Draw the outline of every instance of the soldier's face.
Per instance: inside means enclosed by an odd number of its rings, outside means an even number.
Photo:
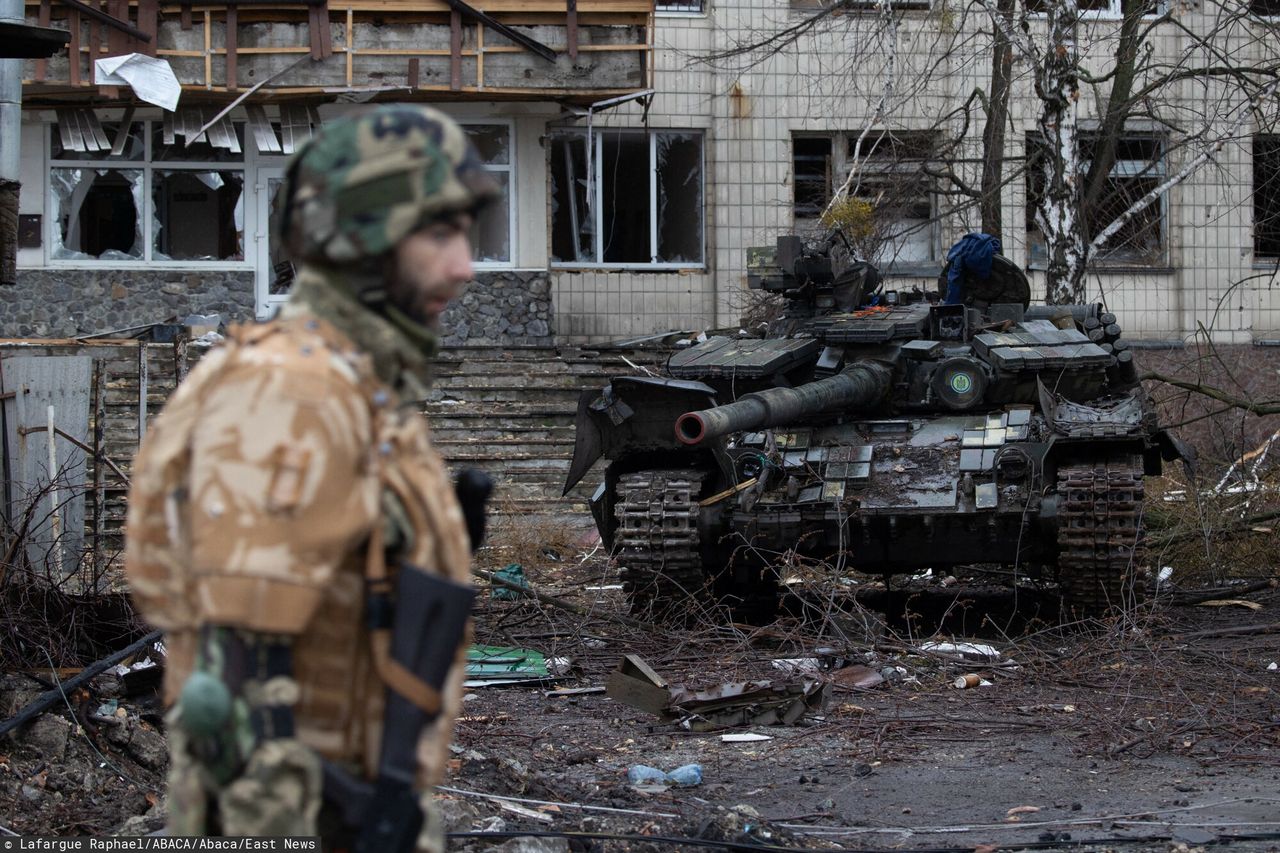
[[[413,319],[434,328],[449,301],[457,296],[462,286],[473,277],[472,254],[468,235],[471,222],[470,215],[462,214],[448,220],[434,222],[418,230],[400,242],[394,250],[394,265],[388,285],[389,294],[394,304]]]

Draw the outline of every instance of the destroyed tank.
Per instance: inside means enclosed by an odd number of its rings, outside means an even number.
[[[784,312],[763,337],[712,336],[671,355],[664,377],[622,376],[580,398],[566,494],[602,456],[609,462],[589,503],[604,543],[615,553],[632,609],[660,612],[694,600],[727,600],[747,616],[767,615],[777,607],[777,558],[790,552],[842,570],[888,575],[989,564],[1058,582],[1067,608],[1091,614],[1126,601],[1143,564],[1143,477],[1160,473],[1163,462],[1188,455],[1175,436],[1159,428],[1115,319],[1100,305],[1030,305],[1030,285],[1021,268],[997,253],[986,279],[968,271],[948,304],[945,269],[937,292],[885,290],[874,267],[854,259],[837,233],[815,248],[793,236],[749,253],[749,286],[783,297]]]

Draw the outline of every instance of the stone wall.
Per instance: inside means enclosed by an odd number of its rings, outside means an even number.
[[[240,321],[254,318],[254,275],[252,271],[30,269],[17,271],[17,285],[0,286],[0,337],[26,337],[57,338],[90,334],[183,318],[190,314],[220,314],[225,320]]]
[[[166,270],[91,270],[19,269],[15,286],[0,286],[0,337],[62,338],[96,333],[182,318],[190,314],[220,314],[225,321],[238,322],[254,318],[254,283],[252,271]],[[544,271],[481,272],[442,317],[445,345],[552,345],[553,325],[549,278]]]
[[[469,283],[460,297],[451,304],[442,317],[441,324],[445,334],[443,342],[446,346],[471,345],[528,345],[549,346],[553,344],[553,314],[550,290],[550,279],[545,271],[497,271],[478,273],[476,281]]]

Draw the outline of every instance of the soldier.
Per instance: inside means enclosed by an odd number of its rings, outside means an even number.
[[[457,123],[429,107],[389,106],[329,124],[294,156],[288,169],[279,234],[299,268],[290,299],[277,320],[232,329],[225,346],[210,352],[177,390],[151,429],[137,458],[128,514],[127,569],[135,599],[148,621],[165,630],[168,658],[165,691],[171,752],[169,832],[176,835],[322,835],[327,848],[378,851],[441,849],[444,838],[425,792],[440,781],[460,697],[471,596],[469,526],[416,406],[425,395],[439,314],[472,274],[468,229],[475,212],[497,192]]]

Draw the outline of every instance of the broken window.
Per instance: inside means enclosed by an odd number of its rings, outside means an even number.
[[[500,194],[497,200],[483,209],[476,218],[470,234],[474,260],[479,263],[508,264],[514,259],[512,241],[514,217],[513,175],[514,165],[512,151],[511,126],[506,124],[465,124],[464,129],[484,164],[484,168],[498,184]]]
[[[703,135],[696,131],[660,131],[606,130],[593,133],[590,147],[586,133],[561,133],[551,141],[552,260],[560,264],[688,266],[700,266],[704,263],[703,160]]]
[[[821,135],[798,135],[793,138],[794,215],[798,226],[827,227],[838,225],[853,244],[856,252],[886,270],[907,272],[910,265],[933,264],[938,257],[936,219],[934,212],[934,183],[927,173],[927,165],[936,158],[937,135],[931,132],[873,130],[865,134],[859,131]],[[832,197],[847,179],[849,183],[846,199],[828,211]]]
[[[1255,135],[1253,141],[1254,258],[1272,260],[1280,258],[1280,135]]]
[[[1166,177],[1163,138],[1154,134],[1126,134],[1116,142],[1115,160],[1099,192],[1085,199],[1082,212],[1086,243],[1119,220],[1121,225],[1092,255],[1092,260],[1103,264],[1151,266],[1165,264],[1165,200],[1163,194],[1147,199]],[[1027,137],[1027,227],[1032,261],[1044,262],[1046,255],[1045,241],[1035,222],[1036,212],[1044,196],[1044,177],[1037,138]],[[1097,133],[1083,133],[1079,135],[1081,173],[1087,172],[1099,139]]]
[[[52,258],[73,260],[139,260],[143,258],[143,237],[139,212],[142,200],[143,171],[135,169],[93,168],[52,168],[50,175],[53,200],[52,211],[55,232],[51,247]]]
[[[152,260],[243,260],[243,173],[230,171],[214,172],[156,170],[153,177],[153,199],[155,212]],[[199,228],[190,227],[192,223],[201,223]]]
[[[201,140],[188,147],[170,137],[167,142],[163,121],[131,121],[126,132],[118,122],[97,124],[96,119],[71,126],[50,126],[50,259],[84,261],[176,261],[239,262],[244,260],[244,176],[242,151],[214,147]],[[235,124],[236,135],[243,137],[243,124]]]
[[[828,137],[798,137],[793,138],[794,208],[794,214],[797,219],[812,219],[821,215],[830,201],[833,189],[831,176],[832,162],[832,139]]]

